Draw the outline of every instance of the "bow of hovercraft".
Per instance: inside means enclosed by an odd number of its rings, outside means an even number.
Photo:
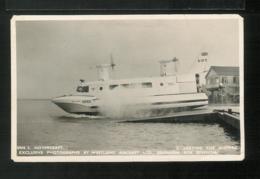
[[[99,114],[98,109],[97,102],[97,98],[93,96],[85,95],[64,95],[66,96],[57,97],[52,99],[52,102],[65,111],[65,112],[75,114],[97,115]]]

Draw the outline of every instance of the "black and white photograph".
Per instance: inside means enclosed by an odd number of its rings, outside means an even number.
[[[150,162],[163,161],[236,161],[244,159],[244,75],[243,18],[234,14],[220,14],[216,15],[60,15],[15,15],[11,20],[11,75],[12,93],[11,106],[12,118],[11,122],[12,144],[11,149],[12,159],[16,162],[135,162],[146,161]]]

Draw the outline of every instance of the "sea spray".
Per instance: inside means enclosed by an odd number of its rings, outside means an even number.
[[[91,119],[101,119],[105,117],[103,116],[96,116],[92,115],[80,114],[66,114],[68,115],[62,117],[67,118],[71,118],[80,119],[84,118]]]
[[[117,118],[117,119],[121,118],[125,118],[140,117],[145,114],[144,113],[144,109],[146,109],[148,105],[148,101],[145,94],[140,90],[133,89],[129,89],[117,88],[119,89],[114,89],[110,91],[104,92],[102,96],[100,98],[100,112],[105,116],[111,118]],[[146,114],[144,115],[148,115],[147,113],[150,113],[147,111],[145,112]]]

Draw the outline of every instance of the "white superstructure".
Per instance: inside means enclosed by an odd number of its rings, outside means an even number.
[[[169,109],[189,109],[204,106],[208,104],[208,99],[206,95],[200,91],[200,88],[195,74],[178,74],[178,59],[174,58],[173,60],[164,61],[160,61],[161,66],[160,67],[161,71],[160,76],[156,77],[143,78],[127,79],[113,80],[109,78],[109,72],[111,69],[111,65],[101,65],[97,66],[99,76],[98,81],[88,82],[81,81],[81,83],[77,88],[77,92],[72,95],[67,95],[55,98],[52,101],[62,109],[69,113],[95,115],[99,114],[104,115],[106,110],[113,110],[113,106],[116,108],[122,108],[123,106],[126,112],[134,108],[135,111],[142,110],[150,111]]]

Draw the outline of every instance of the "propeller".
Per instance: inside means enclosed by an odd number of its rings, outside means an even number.
[[[110,58],[110,65],[112,69],[113,71],[116,65],[114,62],[113,56],[111,53]],[[88,69],[91,70],[96,68],[96,66],[89,66]]]

